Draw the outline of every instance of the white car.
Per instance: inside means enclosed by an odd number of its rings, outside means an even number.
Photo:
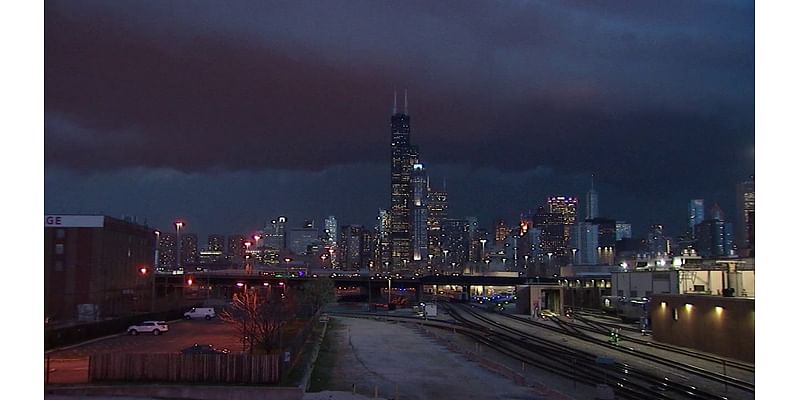
[[[128,327],[127,332],[131,335],[137,335],[140,333],[151,333],[156,336],[160,335],[162,333],[166,333],[169,329],[167,323],[164,321],[143,321],[142,323]]]
[[[208,320],[217,316],[216,315],[214,308],[206,307],[196,307],[185,313],[184,314],[184,318],[188,320],[188,319],[199,318],[204,318]]]

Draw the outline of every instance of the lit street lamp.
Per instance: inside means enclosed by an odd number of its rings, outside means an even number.
[[[252,243],[248,241],[244,243],[244,244],[246,248],[244,260],[244,267],[245,271],[249,272],[250,270],[248,260],[250,255],[249,254],[249,249],[252,244]]]
[[[487,241],[486,239],[480,239],[481,246],[481,253],[479,258],[484,258],[485,252],[485,245]]]

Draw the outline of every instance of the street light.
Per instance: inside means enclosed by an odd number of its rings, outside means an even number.
[[[243,262],[244,262],[244,267],[242,268],[246,270],[244,271],[249,271],[248,265],[249,253],[249,249],[252,244],[250,241],[245,241],[244,244],[246,248],[245,255]]]
[[[184,225],[185,224],[181,221],[177,221],[175,222],[176,230],[176,243],[177,251],[176,270],[180,271],[181,269],[180,265],[181,261],[181,247],[180,234],[180,230]]]
[[[159,258],[160,238],[160,231],[156,230],[154,232],[156,236],[156,244],[155,248],[154,265],[153,263],[154,270],[158,268],[159,262]]]
[[[485,243],[488,241],[485,239],[480,239],[481,246],[482,244],[480,258],[483,258],[485,253]]]
[[[575,263],[575,259],[576,253],[578,250],[577,248],[572,248],[572,262],[573,266]]]
[[[446,267],[447,263],[447,255],[449,251],[450,250],[443,250],[444,256],[444,263],[443,263]]]

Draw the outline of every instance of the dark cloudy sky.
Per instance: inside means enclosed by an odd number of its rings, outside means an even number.
[[[111,216],[136,215],[163,229],[176,217],[187,219],[189,231],[205,234],[253,231],[270,218],[283,213],[293,221],[333,214],[343,223],[372,224],[379,208],[388,206],[389,117],[393,90],[408,88],[413,137],[437,187],[446,179],[453,217],[476,215],[486,227],[496,218],[510,219],[542,203],[547,194],[584,195],[595,172],[602,215],[632,222],[637,236],[651,223],[664,223],[672,234],[684,229],[689,198],[717,202],[734,218],[734,184],[754,172],[754,3],[747,1],[508,1],[504,2],[460,1],[253,1],[67,1],[45,3],[45,210],[49,213],[104,213]]]

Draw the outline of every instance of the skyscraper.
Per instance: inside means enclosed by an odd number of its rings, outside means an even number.
[[[388,263],[391,263],[391,248],[390,231],[391,227],[389,213],[387,210],[379,209],[379,213],[377,219],[375,239],[375,261],[377,262],[380,269],[387,269]]]
[[[326,245],[333,247],[335,247],[337,243],[338,232],[338,228],[337,221],[335,216],[330,216],[325,219],[325,228],[323,238]]]
[[[410,141],[410,119],[407,109],[407,93],[405,99],[404,113],[397,112],[397,97],[395,92],[393,112],[391,119],[391,177],[390,228],[391,263],[392,267],[399,267],[411,260],[411,241],[410,214],[412,194],[411,182],[412,160],[416,155]]]
[[[578,199],[573,197],[561,196],[550,196],[547,201],[549,214],[560,215],[560,222],[563,226],[565,243],[569,240],[571,226],[577,221],[578,207]]]
[[[452,270],[454,262],[457,268],[468,260],[470,249],[470,224],[468,220],[464,219],[446,219],[442,221],[442,232],[443,236],[442,247],[443,251],[447,250],[446,262],[445,269]]]
[[[199,260],[199,256],[198,243],[197,235],[193,233],[181,234],[181,250],[180,254],[181,258],[181,266],[197,264]]]
[[[244,255],[246,249],[245,242],[245,236],[238,234],[233,235],[228,235],[228,255],[231,261],[236,263],[241,262]]]
[[[411,210],[412,246],[412,260],[417,261],[426,260],[428,252],[428,179],[423,165],[419,163],[413,165],[412,176],[412,184],[413,196]]]
[[[688,209],[689,215],[689,230],[694,236],[695,230],[695,226],[701,223],[705,220],[704,201],[703,199],[694,199],[690,200]]]
[[[429,254],[439,263],[443,262],[443,249],[442,224],[448,215],[448,198],[446,190],[429,190],[428,207],[428,226]]]
[[[532,217],[532,225],[539,230],[539,245],[542,255],[546,255],[548,263],[562,259],[566,254],[567,241],[565,237],[565,226],[563,223],[563,215],[559,213],[548,212],[544,207],[539,207],[536,213]],[[556,256],[554,261],[552,256]],[[528,230],[532,229],[529,226]]]
[[[367,270],[369,266],[370,252],[370,248],[369,244],[370,236],[368,230],[359,225],[347,225],[342,227],[340,248],[341,266],[341,270]]]
[[[273,249],[280,250],[287,247],[286,236],[286,230],[287,218],[283,216],[279,216],[277,219],[273,219],[265,228],[263,242],[265,246]]]
[[[495,226],[495,234],[494,238],[496,243],[503,243],[508,235],[509,235],[510,229],[503,220],[499,220]]]
[[[572,225],[570,239],[571,261],[573,265],[594,265],[598,264],[598,257],[599,253],[598,249],[601,248],[599,241],[599,225],[591,222],[580,222]]]
[[[159,242],[158,244],[159,254],[158,266],[160,270],[173,270],[176,268],[177,252],[176,234],[172,233],[161,233],[159,236]]]
[[[616,242],[624,239],[630,239],[632,236],[632,225],[623,221],[616,221]]]
[[[753,256],[755,249],[755,190],[754,175],[749,179],[738,184],[736,190],[737,215],[736,240],[740,256]]]
[[[594,175],[592,175],[591,187],[586,196],[587,197],[586,218],[584,219],[591,219],[598,218],[599,216],[598,194],[594,187]]]
[[[725,221],[725,218],[724,213],[719,205],[715,203],[711,208],[709,214],[709,219],[713,219],[721,221]]]
[[[218,234],[212,234],[208,236],[207,243],[207,250],[217,252],[224,252],[225,248],[225,236]]]

